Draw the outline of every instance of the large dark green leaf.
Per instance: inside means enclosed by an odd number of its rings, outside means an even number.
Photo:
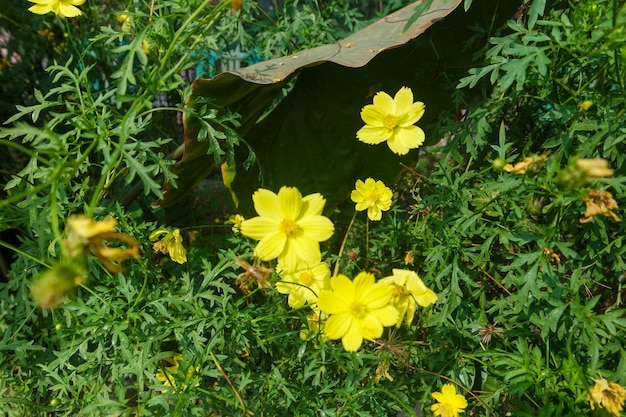
[[[424,33],[434,23],[451,13],[459,4],[461,0],[436,0],[410,25],[406,27],[420,1],[398,11],[335,44],[306,50],[293,55],[267,61],[233,72],[221,74],[212,79],[197,79],[192,86],[193,96],[211,97],[218,106],[227,107],[243,116],[239,132],[256,152],[260,164],[249,170],[242,169],[245,152],[236,154],[237,173],[232,185],[239,201],[239,207],[244,215],[252,215],[251,193],[261,186],[277,191],[282,185],[297,186],[303,193],[320,192],[329,200],[329,208],[346,197],[357,179],[371,176],[392,183],[402,171],[401,163],[410,165],[416,161],[419,151],[413,151],[401,158],[391,152],[385,143],[371,147],[356,140],[356,131],[363,125],[359,114],[362,107],[371,103],[373,93],[381,89],[392,95],[402,86],[412,87],[416,100],[426,102],[426,116],[417,124],[423,126],[441,113],[453,108],[451,97],[444,89],[446,67],[468,66],[470,57],[462,54],[460,45],[468,35],[465,29],[470,21],[460,10],[456,18],[445,20]],[[178,189],[166,189],[162,206],[172,205],[214,169],[213,156],[207,154],[208,144],[197,140],[199,124],[191,117],[185,124],[185,152],[183,158],[173,169],[178,176]],[[296,82],[291,92],[259,123],[259,117],[267,112],[287,82],[296,76]],[[439,138],[429,137],[428,142],[436,142]]]

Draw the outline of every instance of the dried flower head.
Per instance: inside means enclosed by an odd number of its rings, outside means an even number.
[[[586,205],[586,211],[584,217],[580,219],[580,223],[590,223],[596,215],[601,215],[613,218],[617,222],[621,222],[621,218],[615,214],[612,210],[619,208],[617,203],[613,198],[612,194],[606,191],[596,189],[592,189],[583,200]]]
[[[599,379],[594,379],[595,384],[589,391],[587,395],[587,399],[590,403],[591,410],[594,410],[596,404],[605,409],[615,417],[619,417],[622,410],[623,410],[626,399],[626,389],[620,385],[614,382],[608,382],[604,377]]]
[[[543,164],[547,158],[546,153],[541,155],[535,155],[528,157],[524,158],[524,160],[515,164],[514,166],[510,164],[506,164],[502,169],[503,171],[508,172],[519,174],[525,174],[534,172],[538,170]]]

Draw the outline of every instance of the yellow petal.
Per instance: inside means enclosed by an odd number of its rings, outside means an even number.
[[[359,329],[362,337],[368,339],[375,339],[381,337],[383,332],[383,327],[377,317],[372,314],[368,314],[362,319],[358,321]]]
[[[377,127],[366,125],[359,130],[356,135],[359,140],[365,143],[370,144],[378,144],[383,142],[389,138],[392,135],[393,131],[385,127]]]
[[[332,291],[325,290],[320,292],[317,303],[318,308],[325,313],[332,314],[334,318],[338,313],[346,312],[349,306],[350,301],[340,294]]]
[[[398,119],[398,126],[402,127],[406,127],[414,124],[421,119],[425,111],[425,104],[421,102],[417,102],[412,104],[409,110],[406,114],[401,115]]]
[[[240,230],[242,234],[249,237],[253,239],[259,240],[270,234],[275,233],[279,230],[279,226],[278,222],[274,219],[269,217],[259,217],[261,216],[245,220],[241,223]]]
[[[338,313],[340,314],[335,314],[329,317],[324,326],[324,333],[329,339],[334,340],[341,338],[345,335],[352,324],[352,318],[349,314],[345,313]]]
[[[287,240],[285,234],[276,231],[273,233],[269,234],[262,238],[256,247],[254,251],[255,255],[261,259],[267,261],[276,258],[281,255],[285,248]]]
[[[363,341],[363,336],[361,335],[359,327],[356,323],[352,322],[348,330],[342,338],[342,344],[345,350],[349,352],[354,352],[358,350],[361,346]]]
[[[432,291],[432,290],[428,289],[424,292],[419,294],[414,295],[415,300],[419,305],[423,307],[427,307],[435,303],[438,299],[437,295]]]
[[[298,225],[301,229],[303,234],[317,242],[327,241],[332,235],[334,231],[334,225],[327,217],[316,215],[314,216],[308,216],[303,218],[298,221]]]
[[[387,141],[389,148],[395,153],[399,155],[405,155],[412,149],[417,148],[423,144],[425,137],[424,133],[421,128],[414,126],[410,126],[405,128],[396,128],[391,136]]]
[[[363,303],[367,305],[369,300],[365,298],[369,292],[375,281],[375,278],[373,274],[363,271],[358,274],[354,279],[353,283],[354,289],[355,299],[359,300]]]
[[[78,8],[69,4],[65,4],[63,1],[59,3],[59,10],[58,15],[62,17],[75,17],[80,15],[83,13]]]
[[[379,108],[373,105],[366,105],[362,110],[360,114],[363,121],[368,125],[376,127],[384,127],[384,117],[385,115],[381,112]]]
[[[302,202],[302,196],[300,192],[296,187],[290,187],[282,186],[278,193],[278,202],[280,209],[281,217],[287,219],[294,220],[298,218],[300,214],[301,210]]]
[[[351,303],[354,299],[355,290],[353,282],[346,276],[341,274],[331,278],[330,283],[332,289],[336,294],[340,294],[341,297],[345,300],[347,304]]]
[[[322,215],[324,207],[326,201],[324,197],[319,193],[314,193],[303,197],[300,218],[316,215]]]
[[[52,10],[49,5],[45,4],[38,4],[29,8],[28,11],[29,11],[33,13],[41,15],[46,14],[50,12],[52,12]]]
[[[411,89],[407,87],[402,87],[396,94],[394,98],[396,114],[398,117],[400,119],[410,111],[413,104],[413,94]]]
[[[367,212],[368,218],[372,221],[380,221],[382,218],[382,213],[381,209],[377,206],[368,206],[368,214]],[[357,205],[356,211],[360,211]]]
[[[272,218],[278,222],[282,219],[281,213],[279,207],[278,196],[270,190],[260,188],[252,196],[254,207],[259,216]]]
[[[385,115],[396,115],[396,105],[393,99],[386,92],[380,91],[373,97],[373,106],[377,107],[379,112]]]
[[[400,318],[400,315],[398,311],[393,305],[387,305],[382,308],[371,310],[371,314],[379,320],[385,326],[392,326],[396,324]]]

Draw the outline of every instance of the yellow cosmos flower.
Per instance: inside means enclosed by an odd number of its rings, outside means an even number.
[[[321,291],[318,300],[318,307],[321,311],[330,315],[324,326],[324,335],[332,340],[341,338],[343,346],[346,351],[357,351],[361,346],[364,339],[375,339],[381,337],[383,332],[383,326],[392,326],[398,321],[399,313],[395,307],[389,304],[392,296],[392,288],[388,284],[375,282],[374,274],[362,272],[355,277],[354,282],[342,274],[331,278],[330,283],[332,290]]]
[[[41,15],[52,12],[63,18],[68,17],[75,17],[82,14],[80,10],[76,6],[82,5],[87,0],[28,0],[31,2],[36,4],[28,9],[30,12]]]
[[[174,261],[180,264],[187,262],[186,251],[185,247],[183,245],[183,240],[179,229],[175,229],[172,231],[162,229],[154,232],[149,236],[149,241],[154,241],[161,236],[165,234],[165,236],[159,241],[154,243],[153,248],[156,251],[168,255]]]
[[[506,164],[502,169],[503,171],[513,173],[520,174],[524,174],[536,171],[541,167],[547,158],[547,155],[543,154],[538,156],[536,155],[524,158],[524,160],[515,164],[514,166],[510,164]]]
[[[137,240],[130,236],[120,233],[113,232],[118,220],[110,218],[101,221],[97,221],[83,216],[73,216],[68,219],[66,227],[67,231],[67,236],[65,243],[71,257],[76,257],[85,254],[90,248],[110,272],[119,272],[123,271],[123,267],[116,262],[138,256],[139,252],[138,248],[139,244]],[[120,247],[113,247],[105,244],[106,242],[110,243],[114,242],[128,246],[126,248]]]
[[[438,402],[431,406],[434,416],[451,417],[458,417],[460,413],[463,413],[468,404],[464,396],[456,393],[455,387],[451,384],[444,384],[441,392],[432,393],[432,397]]]
[[[416,306],[427,307],[437,301],[438,297],[432,290],[427,287],[415,272],[408,270],[393,269],[393,275],[383,278],[378,282],[390,284],[393,290],[392,303],[398,310],[400,314],[396,326],[400,327],[405,316],[407,326],[411,326],[416,310]]]
[[[373,99],[373,104],[365,106],[360,113],[362,120],[367,124],[357,132],[357,138],[361,141],[368,144],[378,144],[386,141],[390,149],[395,153],[399,155],[407,154],[412,149],[417,148],[422,145],[425,139],[425,135],[422,129],[414,125],[423,115],[425,110],[424,102],[413,102],[413,91],[407,87],[402,87],[393,98],[384,92],[378,92]]]
[[[179,387],[184,390],[187,386],[193,380],[195,373],[199,371],[198,367],[195,369],[191,366],[187,367],[183,375],[179,375],[180,369],[180,363],[183,359],[183,356],[179,354],[172,358],[167,359],[164,361],[170,365],[157,372],[156,377],[161,383],[167,387],[174,387],[177,392]],[[181,380],[183,381],[182,386],[178,387],[176,383]],[[167,389],[162,389],[161,392],[167,392]],[[196,382],[195,386],[199,386],[199,382]]]
[[[356,203],[356,210],[359,211],[367,210],[368,218],[373,221],[379,221],[382,217],[382,211],[387,211],[391,207],[392,191],[381,181],[376,181],[371,178],[367,178],[364,182],[360,180],[356,180],[355,188],[351,193],[351,200]]]
[[[323,262],[319,262],[310,266],[302,263],[292,272],[282,272],[280,264],[277,268],[281,277],[280,281],[276,283],[276,287],[277,291],[283,294],[289,294],[288,303],[293,309],[303,307],[306,303],[311,304],[316,302],[321,291],[330,288],[329,282],[330,278],[330,269],[327,263]]]
[[[241,234],[260,241],[254,251],[256,257],[266,261],[277,258],[286,272],[295,270],[300,260],[310,264],[317,263],[321,258],[319,243],[328,239],[332,236],[334,229],[333,223],[326,217],[322,216],[325,200],[320,193],[315,193],[303,197],[297,188],[283,186],[277,194],[265,189],[260,189],[255,192],[252,197],[255,209],[259,216],[241,222]]]
[[[583,111],[586,111],[593,106],[593,102],[589,100],[587,100],[580,103],[580,106]]]
[[[626,389],[620,385],[614,382],[609,382],[603,378],[598,379],[594,379],[595,385],[588,391],[587,399],[590,403],[591,408],[593,411],[596,404],[605,409],[615,417],[619,417],[622,410],[623,410],[626,399]]]

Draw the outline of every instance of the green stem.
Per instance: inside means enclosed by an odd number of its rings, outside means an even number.
[[[357,212],[355,211],[352,217],[345,234],[338,255],[337,260],[334,267],[333,276],[334,276],[338,275],[339,269],[339,265],[340,259],[343,254],[348,237],[350,231],[353,225]]]
[[[23,251],[17,247],[10,244],[1,240],[0,241],[0,246],[2,246],[13,251],[14,252],[35,262],[47,268],[49,268],[52,266],[45,262],[33,256],[28,253]]]
[[[25,147],[18,143],[8,140],[4,139],[0,139],[0,144],[12,147],[34,159],[36,159],[46,165],[51,166],[56,165],[47,159],[42,157],[37,153]]]

